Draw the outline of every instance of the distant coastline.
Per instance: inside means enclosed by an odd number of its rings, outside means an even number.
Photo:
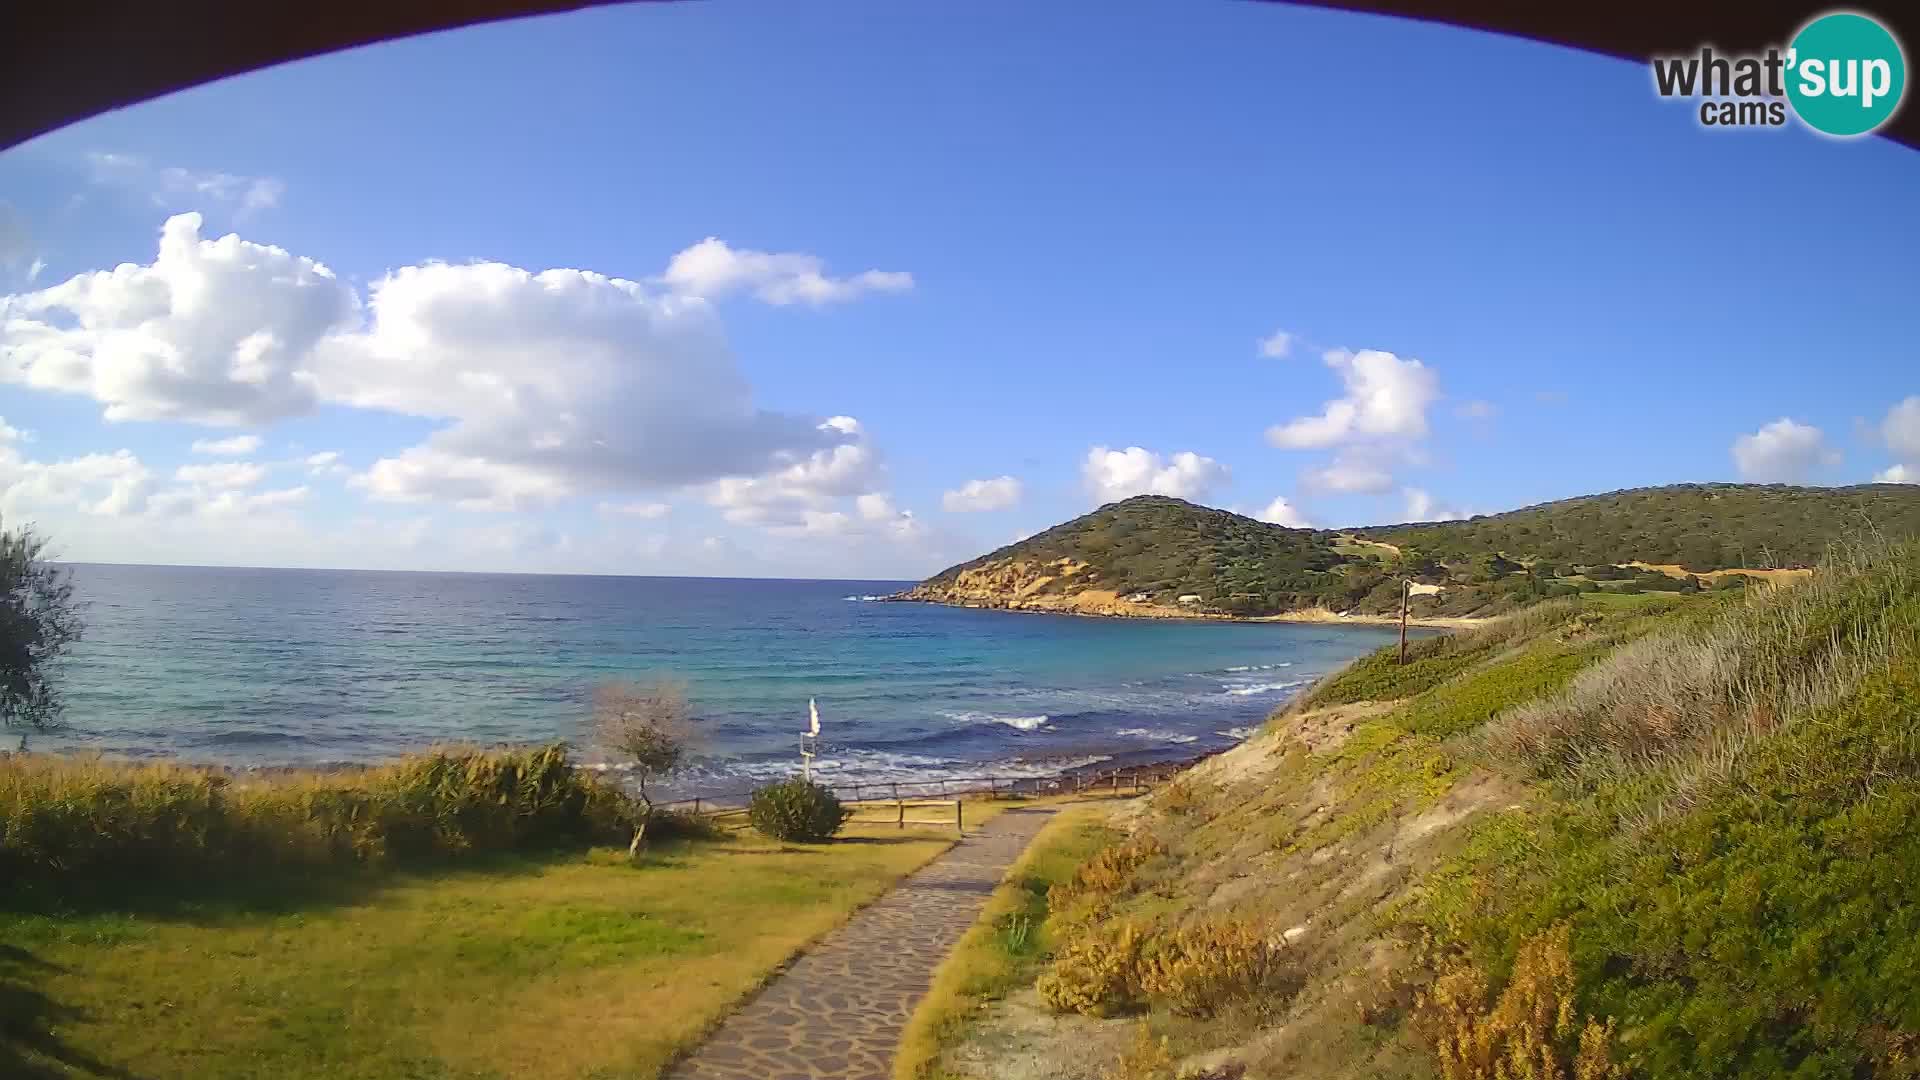
[[[1252,623],[1281,623],[1369,626],[1398,626],[1398,615],[1335,612],[1325,608],[1305,608],[1258,616],[1245,616],[1123,601],[1093,606],[1074,606],[1073,597],[1042,596],[1031,600],[986,600],[978,597],[946,598],[922,586],[879,598],[886,602],[922,603],[940,606],[1030,614],[1045,614],[1110,619],[1171,620]],[[1484,617],[1408,617],[1408,626],[1432,629],[1462,629],[1481,625],[1490,620]]]

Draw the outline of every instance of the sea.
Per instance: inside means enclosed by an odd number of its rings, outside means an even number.
[[[437,744],[570,741],[583,764],[606,766],[585,736],[594,687],[615,680],[668,678],[684,684],[694,719],[696,752],[669,787],[681,795],[729,792],[798,771],[798,742],[813,698],[823,719],[815,774],[838,783],[985,776],[1039,776],[1111,762],[1171,759],[1232,745],[1317,677],[1395,637],[1389,627],[1116,619],[1015,613],[883,600],[910,582],[512,575],[76,564],[71,567],[87,635],[60,667],[67,709],[62,730],[26,736],[29,749],[251,766],[316,766],[376,762]]]

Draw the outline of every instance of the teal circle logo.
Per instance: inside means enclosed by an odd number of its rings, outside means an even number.
[[[1831,136],[1850,137],[1870,133],[1885,123],[1899,106],[1905,92],[1905,57],[1898,42],[1882,24],[1870,17],[1852,12],[1835,12],[1816,18],[1801,29],[1790,44],[1787,61],[1787,96],[1796,114],[1809,126]]]

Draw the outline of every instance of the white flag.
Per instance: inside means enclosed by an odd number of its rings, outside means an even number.
[[[810,725],[807,735],[817,737],[820,733],[820,718],[814,699],[810,697],[809,702]]]

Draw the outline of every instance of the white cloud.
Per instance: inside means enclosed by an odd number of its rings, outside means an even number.
[[[1230,469],[1213,459],[1188,451],[1176,453],[1163,460],[1159,454],[1137,446],[1118,451],[1098,445],[1090,449],[1082,467],[1083,480],[1101,504],[1140,494],[1158,494],[1200,501],[1229,479]]]
[[[912,289],[913,277],[907,272],[868,270],[848,277],[834,278],[823,273],[824,260],[805,253],[773,253],[735,249],[716,237],[709,237],[674,255],[660,279],[671,290],[712,300],[740,290],[751,290],[757,298],[774,305],[801,303],[818,306],[852,299],[866,292],[898,292]]]
[[[144,510],[152,491],[152,474],[129,450],[95,453],[56,462],[41,462],[27,459],[10,443],[0,446],[0,511],[10,517],[30,514],[36,511],[69,509],[85,515],[116,517]]]
[[[1737,437],[1731,447],[1731,453],[1741,478],[1758,482],[1798,483],[1804,481],[1818,468],[1839,463],[1841,454],[1826,445],[1823,432],[1817,427],[1798,423],[1788,418],[1782,418],[1763,426],[1756,432]]]
[[[265,466],[249,462],[223,462],[182,466],[177,469],[174,476],[177,481],[194,486],[213,489],[241,489],[255,486],[265,479],[268,471]]]
[[[970,480],[958,488],[942,493],[942,507],[949,512],[977,512],[1001,510],[1017,505],[1023,494],[1023,482],[1012,476],[1006,475],[995,478]]]
[[[1259,520],[1291,528],[1313,528],[1312,522],[1296,507],[1283,497],[1277,497],[1257,515]]]
[[[536,468],[463,455],[421,445],[375,462],[368,470],[350,478],[349,485],[366,491],[371,498],[384,502],[415,503],[435,500],[449,502],[461,510],[504,511],[550,503],[577,493],[577,488],[563,477],[556,477]]]
[[[168,219],[153,263],[82,275],[45,290],[0,298],[0,380],[91,395],[111,420],[164,419],[213,424],[258,424],[330,403],[424,418],[440,425],[422,443],[385,455],[351,481],[378,501],[443,501],[474,511],[520,508],[572,497],[707,486],[730,517],[756,524],[801,523],[801,511],[832,512],[829,502],[880,491],[878,455],[850,416],[810,417],[761,409],[729,349],[714,306],[692,289],[753,288],[775,302],[825,303],[867,290],[903,287],[904,274],[828,279],[813,256],[737,252],[716,241],[669,273],[678,291],[570,268],[534,272],[499,263],[429,263],[396,269],[371,285],[365,299],[316,261],[233,236],[204,241],[198,214]],[[343,471],[337,452],[305,461],[313,475]],[[883,524],[904,529],[907,516],[898,511]]]
[[[26,281],[29,285],[35,282],[46,267],[44,259],[36,257],[30,263],[26,272]]]
[[[1311,490],[1321,492],[1360,493],[1378,494],[1392,490],[1394,483],[1392,472],[1383,464],[1368,455],[1342,454],[1326,466],[1302,470],[1301,480]]]
[[[1888,446],[1900,460],[1908,462],[1920,462],[1920,395],[1913,395],[1904,399],[1890,409],[1880,428],[1880,434]]]
[[[1324,355],[1324,362],[1341,378],[1346,394],[1326,404],[1320,415],[1304,417],[1268,428],[1268,442],[1283,449],[1319,449],[1363,440],[1414,439],[1424,437],[1428,430],[1426,412],[1439,395],[1438,376],[1417,359],[1401,359],[1391,353],[1378,350],[1331,350]]]
[[[1913,466],[1902,464],[1896,464],[1875,475],[1874,482],[1879,483],[1906,484],[1920,484],[1920,466]]]
[[[727,519],[740,524],[776,524],[797,522],[805,512],[818,512],[829,508],[834,501],[876,492],[882,483],[882,471],[878,453],[864,440],[817,450],[803,457],[789,453],[777,455],[776,468],[758,475],[724,477],[707,486],[706,496],[708,503],[722,509]],[[822,430],[843,431],[830,420],[820,426]]]
[[[337,451],[322,451],[307,455],[300,463],[308,468],[311,475],[318,476],[347,474],[351,471],[342,460],[342,455]]]
[[[223,172],[195,170],[173,166],[156,166],[138,155],[102,152],[87,154],[94,182],[124,188],[147,196],[156,207],[171,208],[214,205],[230,208],[240,215],[277,206],[285,191],[285,184],[276,178],[237,175]]]
[[[451,498],[470,508],[516,506],[589,492],[638,491],[783,472],[824,455],[842,469],[853,465],[834,454],[861,454],[841,417],[825,422],[759,409],[727,346],[715,311],[700,298],[656,295],[638,283],[578,270],[531,272],[504,264],[432,265],[402,268],[373,285],[368,306],[373,322],[365,332],[338,336],[327,343],[316,366],[316,383],[327,400],[450,421],[425,444],[377,462],[362,482],[383,499]]]
[[[1492,418],[1498,414],[1498,408],[1490,402],[1479,399],[1465,401],[1456,409],[1456,413],[1460,418],[1483,420]]]
[[[599,513],[604,515],[630,517],[646,520],[656,520],[668,516],[672,509],[670,504],[662,502],[631,502],[623,503],[601,502],[597,508]]]
[[[320,263],[231,235],[203,241],[199,214],[183,214],[164,223],[155,262],[83,274],[39,292],[0,297],[0,379],[40,389],[89,394],[104,405],[108,420],[175,420],[207,424],[256,424],[309,410],[316,400],[313,379],[303,366],[312,347],[355,314],[355,294]]]
[[[1284,330],[1277,330],[1270,335],[1260,340],[1257,345],[1260,356],[1277,359],[1288,356],[1294,343],[1294,335]]]
[[[1463,510],[1439,504],[1437,500],[1426,491],[1415,487],[1409,487],[1402,490],[1406,501],[1407,522],[1431,522],[1461,520],[1469,516]]]
[[[216,456],[240,456],[253,453],[261,447],[263,441],[261,437],[256,435],[241,435],[223,439],[200,439],[192,442],[190,449],[193,453]]]

